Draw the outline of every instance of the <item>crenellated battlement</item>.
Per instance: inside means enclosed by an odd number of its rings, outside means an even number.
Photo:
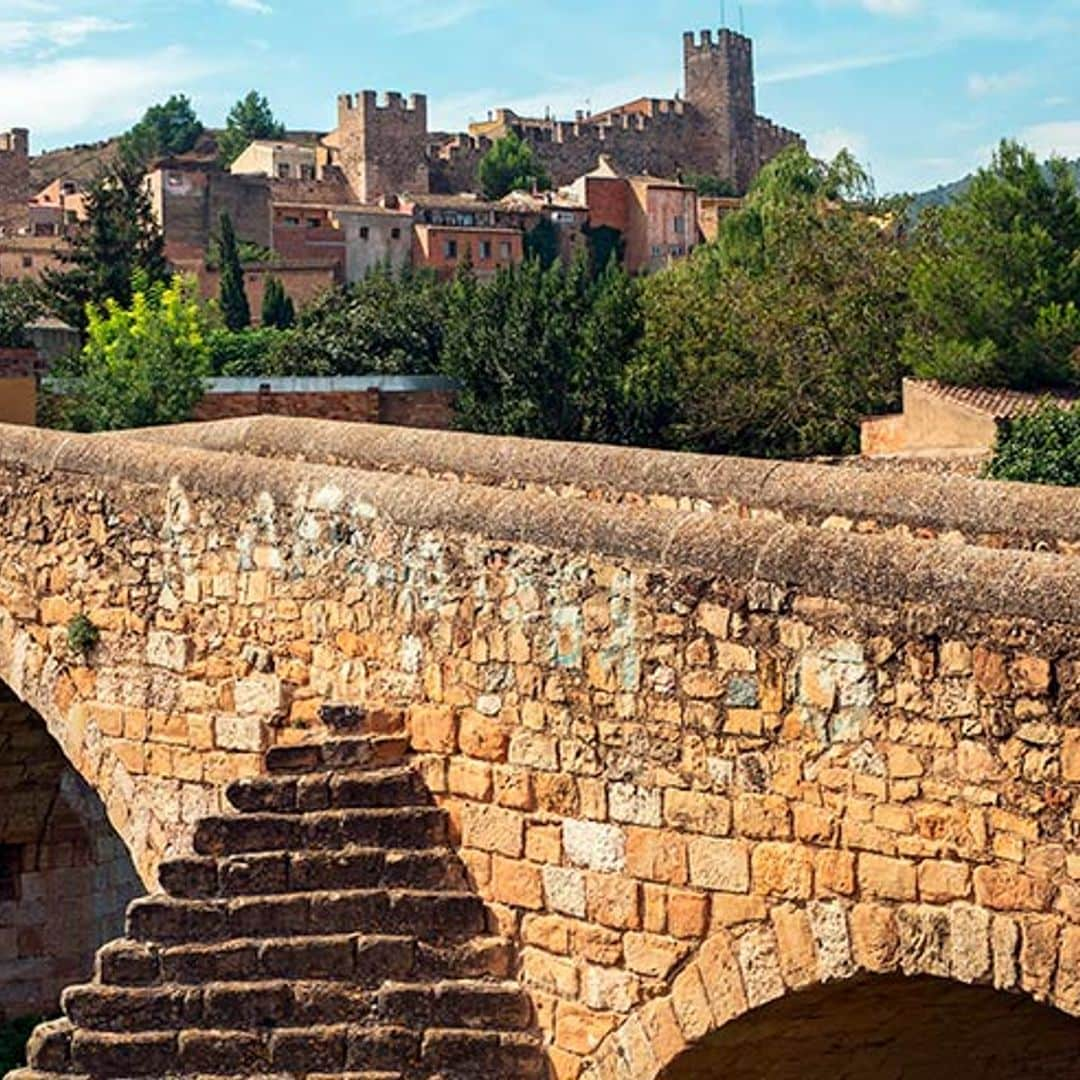
[[[29,157],[29,144],[30,134],[28,129],[22,128],[13,128],[6,132],[0,133],[0,153],[7,153],[22,157]]]
[[[412,94],[405,96],[396,91],[385,91],[365,90],[354,93],[345,93],[338,96],[339,112],[349,113],[368,112],[389,112],[426,114],[427,104],[427,96],[423,94]]]
[[[732,53],[749,55],[752,51],[752,39],[729,28],[720,28],[714,36],[712,29],[704,29],[699,32],[687,31],[683,36],[685,52],[706,53],[724,50]]]

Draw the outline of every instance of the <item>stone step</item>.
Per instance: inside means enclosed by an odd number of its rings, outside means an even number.
[[[92,1031],[119,1034],[138,1034],[186,1029],[239,1032],[254,1032],[282,1028],[305,1028],[313,1025],[362,1024],[374,1015],[375,994],[351,983],[311,979],[303,981],[213,982],[195,986],[166,985],[148,988],[121,988],[92,984],[67,988],[62,997],[63,1011],[79,1032]],[[209,1071],[230,1071],[220,1063],[206,1061],[199,1067]],[[258,1063],[247,1060],[245,1068]]]
[[[408,737],[396,735],[376,735],[330,740],[318,743],[306,743],[295,746],[272,747],[266,754],[266,765],[269,773],[283,775],[303,775],[322,772],[384,767],[403,763],[409,749]]]
[[[406,727],[406,710],[401,708],[383,707],[363,707],[340,703],[327,703],[319,708],[319,717],[322,723],[336,735],[355,734],[375,735],[400,734],[404,732]]]
[[[486,1077],[492,1080],[540,1080],[548,1075],[548,1065],[539,1038],[531,1033],[513,1033],[479,1030],[430,1029],[424,1033],[421,1053],[422,1075],[436,1075],[443,1080],[475,1080]]]
[[[520,1031],[528,1028],[532,1019],[531,1000],[517,983],[508,981],[446,980],[439,982],[400,982],[380,979],[381,987],[373,992],[350,982],[323,980],[312,976],[304,980],[289,979],[203,983],[195,985],[166,984],[154,987],[134,988],[89,984],[67,988],[61,998],[66,1019],[76,1028],[52,1046],[48,1054],[35,1053],[35,1064],[56,1060],[66,1065],[67,1049],[79,1032],[91,1031],[118,1034],[138,1034],[186,1029],[238,1032],[344,1024],[363,1025],[373,1021],[420,1031],[432,1027]],[[212,1071],[221,1069],[221,1061],[206,1061],[199,1067]],[[257,1063],[246,1059],[246,1068]]]
[[[337,851],[256,853],[238,856],[185,858],[166,861],[159,868],[159,881],[165,893],[177,899],[197,900],[323,890],[384,887],[388,888],[463,889],[467,882],[467,875],[457,855],[449,848],[438,847],[416,850],[346,846]]]
[[[160,894],[132,901],[127,912],[127,937],[136,942],[183,945],[193,942],[211,943],[233,939],[331,936],[341,934],[409,934],[423,941],[455,942],[471,934],[486,933],[487,917],[483,902],[474,893],[451,891],[360,889],[347,891],[288,893],[280,896],[201,901],[177,900]]]
[[[243,813],[302,813],[322,810],[430,805],[431,799],[415,769],[404,765],[372,770],[294,777],[272,776],[242,779],[231,783],[226,790],[226,798],[236,810]]]
[[[246,939],[163,948],[126,940],[111,943],[98,952],[95,979],[103,987],[149,987],[169,984],[192,986],[212,982],[273,980],[287,978],[351,982],[361,987],[376,988],[387,980],[509,978],[513,965],[512,945],[504,938],[478,937],[451,946],[419,942],[412,935],[344,935],[263,940]]]
[[[532,1022],[532,1002],[518,983],[509,981],[449,980],[435,983],[385,983],[377,993],[377,1014],[381,1020],[417,1030],[432,1028],[489,1029],[503,1031],[524,1031]]]
[[[446,843],[448,838],[447,816],[443,810],[431,806],[331,811],[301,815],[255,813],[232,816],[211,816],[199,822],[195,830],[194,847],[197,854],[219,856],[276,851],[314,851],[339,850],[348,846],[367,846],[387,848],[428,848]]]

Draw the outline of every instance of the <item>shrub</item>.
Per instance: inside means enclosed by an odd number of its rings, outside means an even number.
[[[986,471],[989,478],[1061,486],[1080,486],[1080,404],[1069,408],[1056,407],[1047,403],[1034,414],[1011,421],[1002,428],[993,457]]]
[[[72,618],[67,627],[67,642],[71,651],[85,656],[95,648],[100,639],[100,631],[85,614],[79,614]]]

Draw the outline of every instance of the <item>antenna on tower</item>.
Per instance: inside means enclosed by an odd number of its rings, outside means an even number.
[[[739,10],[740,34],[745,35],[745,17],[744,6],[740,3]]]

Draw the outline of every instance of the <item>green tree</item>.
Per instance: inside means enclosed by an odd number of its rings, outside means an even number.
[[[568,268],[558,263],[546,269],[536,258],[483,282],[462,274],[449,286],[442,370],[459,381],[459,423],[470,430],[544,438],[618,440],[622,431],[622,371],[629,359],[640,320],[636,307],[636,289],[619,267],[613,266],[599,279],[594,278],[587,254],[583,252]]]
[[[125,160],[134,166],[145,169],[148,164],[157,159],[171,155],[185,153],[193,148],[204,129],[187,95],[173,95],[166,102],[149,107],[143,117],[120,140],[120,153]]]
[[[296,315],[292,299],[288,296],[280,279],[271,276],[266,282],[261,313],[261,323],[263,327],[270,327],[282,330],[290,329],[294,324]]]
[[[227,117],[225,129],[218,138],[220,161],[227,168],[253,141],[263,139],[282,139],[285,135],[285,127],[274,115],[266,97],[253,90],[232,107]]]
[[[226,327],[234,332],[242,330],[251,325],[251,311],[245,288],[243,268],[240,261],[235,234],[231,218],[227,213],[222,213],[220,220],[218,247],[220,258],[220,305]]]
[[[1080,377],[1075,353],[1080,343],[1080,198],[1074,173],[1064,161],[1056,159],[1043,168],[1032,153],[1016,143],[1004,141],[990,166],[980,171],[965,192],[947,207],[924,213],[917,234],[918,258],[911,281],[916,314],[904,350],[908,362],[918,376],[959,384],[977,384],[1029,389],[1075,383]]]
[[[987,475],[995,479],[1064,486],[1080,486],[1080,404],[1065,409],[1047,403],[1034,414],[1007,422],[999,434],[993,457],[987,469]]]
[[[85,330],[87,304],[100,305],[110,299],[125,307],[132,301],[132,281],[139,275],[149,284],[167,280],[169,271],[164,252],[164,238],[154,213],[141,168],[121,159],[113,163],[89,188],[86,199],[87,217],[75,233],[69,249],[61,254],[63,269],[45,271],[43,275],[44,298],[47,306],[70,325]]]
[[[331,291],[300,312],[295,329],[280,335],[263,374],[295,375],[428,374],[438,370],[444,330],[444,289],[431,274],[403,270],[400,274],[381,267],[347,289]]]
[[[688,186],[694,188],[701,197],[733,197],[738,195],[738,190],[732,181],[724,179],[712,174],[700,173],[687,173],[682,176],[682,182]]]
[[[482,158],[478,168],[478,179],[485,197],[491,200],[497,200],[516,190],[530,190],[535,186],[542,191],[551,187],[550,178],[542,163],[537,160],[530,144],[513,132],[509,134],[495,142]]]
[[[849,452],[856,449],[860,417],[896,406],[903,372],[899,347],[909,316],[907,285],[910,257],[891,229],[865,209],[871,193],[848,157],[824,166],[797,152],[781,156],[763,171],[742,212],[727,219],[718,242],[700,249],[690,261],[648,279],[644,286],[645,328],[643,343],[627,376],[637,441],[716,453],[793,456]],[[855,194],[855,203],[837,196]]]
[[[108,299],[102,307],[90,306],[87,341],[82,353],[59,362],[53,369],[52,380],[61,397],[61,425],[80,431],[104,431],[187,421],[204,392],[209,366],[208,334],[214,322],[214,312],[199,301],[195,279],[176,277],[169,285],[160,284],[137,289],[129,307]]]
[[[0,282],[0,348],[28,348],[32,343],[27,332],[27,326],[41,314],[42,306],[39,290],[34,284],[26,280]]]

